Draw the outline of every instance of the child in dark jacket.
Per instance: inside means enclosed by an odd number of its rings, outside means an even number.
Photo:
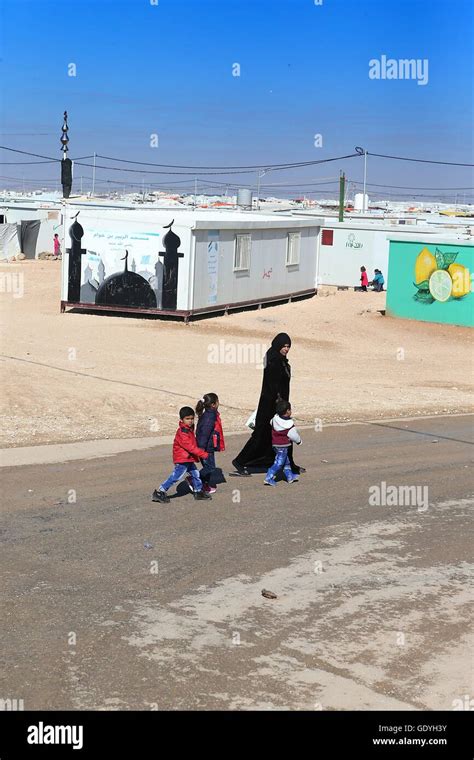
[[[275,459],[273,464],[268,470],[264,481],[265,485],[272,486],[276,485],[275,478],[279,471],[283,469],[284,474],[288,483],[292,483],[298,480],[298,477],[293,474],[288,455],[288,450],[292,443],[301,444],[301,438],[295,426],[291,417],[291,404],[287,401],[282,400],[277,403],[276,408],[277,412],[271,420],[272,432],[272,446],[275,453]]]
[[[194,494],[194,498],[199,500],[212,498],[203,491],[203,487],[196,464],[200,460],[208,458],[208,453],[197,445],[194,430],[194,410],[190,407],[181,407],[179,414],[180,418],[179,427],[175,435],[172,452],[173,456],[174,469],[170,476],[153,492],[152,501],[163,503],[169,502],[170,498],[167,494],[168,489],[182,478],[185,473],[189,473],[188,477],[192,479],[192,490]]]
[[[212,474],[216,467],[215,462],[215,451],[225,451],[225,445],[221,420],[218,410],[219,404],[218,396],[214,393],[207,393],[197,403],[196,408],[196,412],[198,416],[198,422],[196,432],[196,437],[198,445],[208,453],[208,457],[202,462],[203,466],[200,472],[200,476],[203,484],[203,490],[209,494],[215,493],[217,487],[211,483]]]

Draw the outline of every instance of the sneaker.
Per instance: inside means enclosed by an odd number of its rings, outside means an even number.
[[[194,493],[193,481],[191,476],[189,475],[187,476],[186,476],[185,480],[191,492]]]
[[[155,502],[166,503],[170,502],[170,498],[165,491],[157,490],[155,489],[152,495],[152,501]]]
[[[295,477],[287,478],[287,483],[291,484],[292,483],[298,482],[299,478],[297,476]]]
[[[264,481],[264,485],[271,486],[275,486],[277,485],[275,481],[276,480],[270,479],[272,480],[265,479]]]
[[[202,490],[201,491],[195,492],[194,495],[194,499],[199,500],[211,500],[212,498],[209,494]]]
[[[204,483],[203,486],[203,490],[205,493],[212,494],[216,492],[217,490],[217,488],[207,483]]]

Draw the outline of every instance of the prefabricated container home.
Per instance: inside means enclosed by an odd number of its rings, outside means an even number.
[[[407,241],[419,239],[420,235],[433,240],[443,234],[453,239],[466,239],[468,230],[465,226],[443,231],[434,226],[421,225],[411,224],[389,224],[375,220],[368,222],[359,222],[349,219],[343,222],[338,222],[326,219],[322,227],[319,242],[319,249],[317,279],[318,284],[350,287],[360,285],[360,267],[365,265],[370,281],[376,267],[383,272],[387,285],[388,281],[389,238],[395,233]]]
[[[160,208],[89,208],[67,203],[64,209],[64,250],[62,269],[61,308],[131,311],[172,315],[186,319],[194,315],[309,296],[315,294],[317,248],[320,220],[316,218],[300,219],[237,210]]]

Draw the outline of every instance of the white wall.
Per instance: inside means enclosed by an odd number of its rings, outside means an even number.
[[[105,266],[106,276],[123,271],[124,263],[121,259],[125,254],[125,249],[129,250],[128,268],[132,269],[132,260],[135,260],[136,273],[146,272],[151,276],[155,274],[155,267],[159,252],[164,251],[163,238],[167,232],[162,225],[171,222],[170,213],[142,215],[139,219],[133,212],[95,209],[91,210],[83,209],[77,218],[84,230],[81,247],[100,255]],[[181,238],[179,252],[184,254],[179,263],[177,310],[187,310],[189,302],[189,270],[191,234],[189,227],[173,224],[173,232]],[[69,230],[77,209],[69,209],[65,218],[62,271],[62,300],[67,300],[68,280],[68,256],[64,251],[71,246]],[[95,277],[98,265],[98,257],[89,253],[83,256],[84,263],[82,267],[83,277],[80,284],[84,284],[84,271],[87,261]],[[161,263],[164,257],[159,257]]]
[[[348,286],[358,286],[360,282],[360,267],[365,265],[370,282],[372,278],[374,268],[380,268],[387,282],[388,256],[387,231],[365,230],[348,227],[343,229],[333,228],[333,246],[324,245],[320,239],[318,283],[322,284]]]
[[[388,282],[388,264],[389,238],[395,234],[406,240],[419,240],[420,236],[430,238],[436,243],[440,236],[440,231],[435,228],[405,227],[394,226],[379,228],[370,228],[358,227],[348,221],[337,226],[321,228],[321,232],[319,244],[318,284],[345,286],[358,286],[360,282],[360,266],[365,266],[367,270],[369,281],[373,278],[374,268],[380,269],[384,276],[386,286]],[[323,229],[333,229],[333,246],[322,244],[322,233]],[[452,240],[458,240],[461,234],[460,230],[452,229]]]
[[[58,233],[61,245],[61,250],[64,249],[62,237],[63,231],[63,225],[57,220],[42,220],[40,226],[36,247],[36,258],[38,257],[38,253],[45,252],[54,253],[54,234]],[[61,216],[59,213],[59,220]]]
[[[289,294],[315,287],[318,227],[292,228],[290,221],[287,228],[272,228],[269,223],[265,229],[234,229],[198,230],[194,232],[196,242],[195,247],[194,288],[193,309],[205,308],[213,305],[224,305]],[[252,245],[249,272],[233,272],[235,237],[236,233],[249,233],[252,237]],[[300,254],[300,264],[295,266],[286,266],[287,237],[288,231],[297,231],[301,233]],[[212,289],[210,285],[209,259],[208,244],[218,239],[217,288],[216,298],[212,299]]]

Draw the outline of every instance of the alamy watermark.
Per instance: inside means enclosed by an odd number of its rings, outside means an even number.
[[[0,698],[0,711],[24,711],[24,700],[15,698]]]
[[[45,724],[41,721],[37,724],[33,724],[28,727],[27,743],[31,745],[56,744],[65,744],[72,745],[73,750],[79,749],[83,748],[83,725],[53,725]]]
[[[406,80],[416,80],[418,85],[427,85],[429,76],[428,71],[429,65],[428,59],[398,59],[388,58],[384,54],[378,59],[373,59],[369,60],[369,78],[378,80],[382,79],[393,80],[397,79]]]
[[[378,485],[373,485],[369,487],[369,506],[408,506],[417,507],[418,512],[425,512],[428,508],[429,504],[428,499],[428,486],[412,485],[404,485],[400,486],[392,485],[388,485],[384,480]]]
[[[24,274],[21,272],[0,272],[0,293],[11,293],[14,298],[21,298],[24,294]]]
[[[474,711],[474,700],[469,694],[465,694],[462,698],[457,698],[452,700],[452,707],[453,711]]]
[[[208,354],[207,361],[211,364],[254,364],[257,369],[262,369],[265,365],[265,355],[268,349],[267,344],[251,343],[247,344],[228,342],[222,339],[217,343],[208,344]]]

